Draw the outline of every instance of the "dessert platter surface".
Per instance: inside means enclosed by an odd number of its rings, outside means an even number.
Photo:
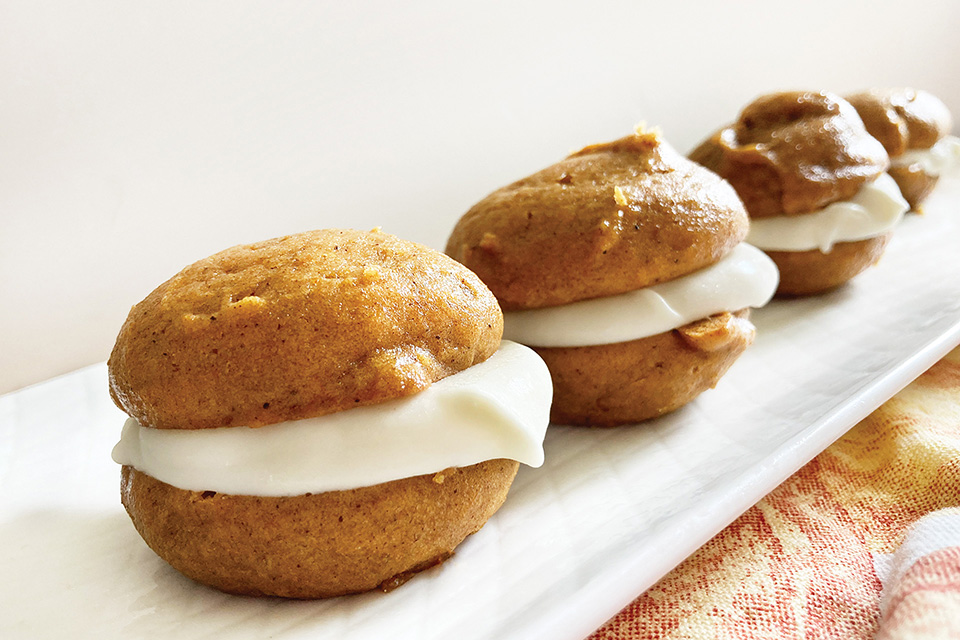
[[[165,634],[180,638],[314,638],[445,637],[454,632],[462,638],[583,638],[960,341],[960,181],[944,179],[924,206],[925,214],[906,216],[881,261],[845,287],[816,298],[776,300],[752,315],[758,338],[716,387],[683,409],[653,422],[611,430],[550,426],[545,444],[546,462],[541,469],[522,468],[503,508],[444,565],[420,574],[395,591],[308,602],[229,596],[191,582],[169,567],[143,544],[120,505],[117,494],[118,467],[109,459],[124,417],[107,396],[105,366],[97,365],[0,398],[0,562],[6,577],[0,590],[0,637],[127,638]]]

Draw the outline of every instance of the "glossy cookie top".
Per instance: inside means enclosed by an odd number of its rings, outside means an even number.
[[[890,89],[873,89],[848,96],[847,100],[856,108],[869,133],[882,143],[890,157],[898,156],[911,149],[928,149],[951,131],[952,118],[945,104],[935,96],[925,91],[906,88]]]
[[[824,92],[783,92],[760,97],[743,109],[735,123],[719,130],[690,154],[691,159],[716,172],[730,182],[742,199],[751,217],[758,218],[782,215],[798,215],[819,210],[832,202],[849,199],[866,183],[875,179],[888,168],[889,159],[882,145],[868,133],[854,107],[838,96]]]

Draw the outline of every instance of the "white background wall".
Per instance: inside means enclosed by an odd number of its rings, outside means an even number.
[[[66,1],[6,0],[0,6],[0,393],[105,359],[129,307],[186,264],[231,245],[313,228],[383,226],[387,231],[440,248],[458,216],[488,192],[560,158],[574,148],[627,134],[640,119],[660,125],[673,145],[685,152],[759,93],[790,88],[853,90],[870,86],[911,85],[930,89],[960,115],[960,3],[944,0],[673,2],[396,2],[137,1],[113,0]]]

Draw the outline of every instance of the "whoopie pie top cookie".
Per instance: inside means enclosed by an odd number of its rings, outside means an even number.
[[[855,109],[840,97],[827,92],[792,91],[761,96],[743,109],[735,123],[719,130],[690,154],[691,159],[719,174],[732,184],[742,199],[751,218],[800,215],[819,210],[831,203],[852,198],[862,186],[877,179],[888,167],[888,157],[882,146],[867,133]]]
[[[661,283],[716,263],[747,235],[748,221],[736,193],[720,178],[682,157],[660,138],[659,132],[640,129],[633,135],[611,142],[589,146],[560,162],[495,191],[471,208],[459,221],[447,243],[447,253],[477,273],[498,298],[504,311],[557,306],[580,300],[614,295]]]
[[[109,361],[110,392],[116,404],[145,427],[187,429],[262,425],[323,415],[414,394],[438,380],[487,359],[500,345],[503,318],[495,298],[474,274],[440,252],[376,231],[318,230],[231,248],[188,266],[133,307],[120,332]]]
[[[868,132],[882,144],[891,158],[899,156],[911,149],[928,149],[951,132],[952,117],[945,104],[929,92],[907,88],[891,89],[873,89],[856,93],[845,97],[858,112]]]

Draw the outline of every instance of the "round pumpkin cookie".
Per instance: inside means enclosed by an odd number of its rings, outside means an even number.
[[[952,128],[952,117],[945,104],[929,92],[907,88],[872,89],[847,96],[847,100],[856,108],[868,132],[882,144],[890,157],[891,166],[888,172],[895,180],[912,210],[918,211],[922,202],[934,188],[941,174],[960,166],[960,140],[949,135]]]
[[[480,529],[503,503],[518,468],[516,461],[500,459],[443,472],[353,489],[285,497],[233,495],[178,489],[126,465],[122,469],[122,499],[138,531],[151,549],[184,575],[220,590],[240,595],[321,598],[396,587],[415,573],[444,562],[463,539]]]
[[[535,348],[552,373],[555,397],[550,416],[556,423],[596,426],[612,426],[660,416],[687,404],[702,392],[715,386],[723,375],[755,338],[755,329],[748,319],[748,309],[732,313],[720,313],[669,331],[627,342],[580,347]]]
[[[260,425],[331,413],[416,393],[442,378],[488,358],[499,347],[503,319],[495,299],[476,276],[442,254],[384,233],[323,229],[230,248],[186,267],[133,308],[121,329],[109,361],[110,392],[118,405],[145,426],[183,429]]]
[[[441,253],[381,232],[324,229],[228,249],[185,268],[131,310],[108,363],[111,395],[130,416],[112,456],[122,467],[121,501],[147,545],[186,576],[231,593],[306,598],[326,597],[396,586],[413,574],[442,562],[465,537],[477,531],[504,501],[520,461],[539,467],[552,390],[547,368],[531,349],[501,340],[502,316],[494,296],[473,273]]]
[[[590,146],[553,165],[494,192],[472,207],[458,222],[447,242],[446,253],[475,271],[494,293],[505,311],[561,305],[583,299],[614,295],[667,281],[715,263],[747,235],[748,221],[736,193],[715,175],[686,160],[661,139],[658,131],[643,131],[612,142]]]
[[[882,145],[868,133],[852,104],[828,92],[784,92],[761,96],[743,109],[735,123],[719,130],[691,153],[689,157],[728,180],[740,195],[751,218],[751,229],[747,241],[768,252],[781,270],[779,294],[788,295],[816,294],[844,283],[875,262],[886,241],[871,241],[888,234],[901,218],[907,207],[892,179],[884,173],[890,162]],[[803,257],[784,258],[788,252],[802,252]]]
[[[807,251],[767,251],[767,255],[773,260],[781,274],[777,294],[783,296],[805,296],[830,290],[839,286],[879,261],[887,244],[892,236],[892,232],[860,241],[837,243],[831,250],[829,260],[824,260],[824,254],[818,249]]]
[[[456,225],[447,244],[447,252],[477,273],[492,290],[505,310],[505,337],[533,347],[548,362],[555,389],[551,419],[558,423],[609,426],[651,419],[680,406],[713,385],[753,338],[753,330],[745,314],[734,317],[729,314],[766,303],[776,285],[776,268],[761,252],[742,244],[749,222],[739,198],[729,184],[676,153],[655,130],[638,129],[635,134],[609,143],[592,145],[543,170],[496,191],[470,209]],[[720,313],[724,348],[704,349],[677,342],[677,328],[696,323]]]

